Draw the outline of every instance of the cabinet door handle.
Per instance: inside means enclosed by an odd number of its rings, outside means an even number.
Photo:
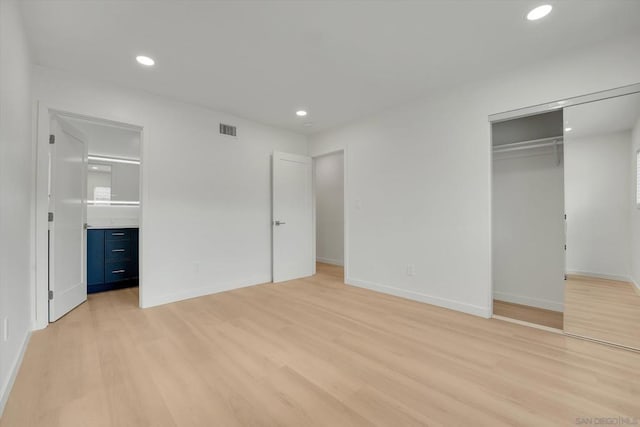
[[[125,270],[123,269],[119,270],[114,270],[113,269],[112,274],[120,274],[125,272]]]
[[[119,232],[121,233],[112,233],[112,236],[124,236],[125,233],[123,232]]]
[[[112,252],[123,252],[126,250],[124,249],[112,249]]]

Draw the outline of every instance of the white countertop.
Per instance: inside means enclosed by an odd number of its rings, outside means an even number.
[[[87,226],[87,229],[114,229],[135,228],[139,228],[139,225],[125,224],[106,224],[102,225],[98,224],[91,224]]]

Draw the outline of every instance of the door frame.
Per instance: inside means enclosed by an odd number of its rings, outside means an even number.
[[[144,276],[143,259],[144,241],[143,237],[144,231],[143,223],[147,192],[144,177],[144,160],[146,141],[144,126],[137,124],[128,123],[66,110],[50,106],[38,100],[36,107],[35,174],[35,225],[34,229],[35,261],[35,278],[32,290],[32,299],[34,303],[32,323],[35,329],[42,329],[47,327],[49,323],[48,276],[49,271],[48,260],[49,255],[48,234],[49,227],[48,220],[49,203],[48,199],[49,173],[49,149],[50,121],[51,117],[56,117],[86,120],[94,123],[131,130],[140,133],[140,186],[139,259],[140,266],[139,271],[139,306],[143,307],[143,296]]]
[[[313,248],[312,252],[313,262],[313,273],[316,274],[316,260],[317,256],[316,251],[317,244],[316,239],[317,227],[316,204],[315,160],[318,158],[343,152],[343,261],[344,275],[343,279],[344,283],[349,283],[349,230],[348,187],[348,171],[347,173],[348,163],[347,159],[348,149],[345,147],[324,151],[320,151],[311,155],[312,161],[312,213],[313,217],[312,224],[312,242]]]

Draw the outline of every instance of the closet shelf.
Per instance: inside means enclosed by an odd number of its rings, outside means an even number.
[[[499,145],[493,147],[493,152],[497,153],[515,151],[552,146],[559,146],[563,144],[563,136],[557,137],[551,137],[525,141],[511,143]]]

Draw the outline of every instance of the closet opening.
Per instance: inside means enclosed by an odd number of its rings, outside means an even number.
[[[493,317],[510,319],[557,330],[563,330],[565,271],[565,243],[564,168],[563,137],[563,110],[559,109],[554,111],[492,123],[492,195]]]

